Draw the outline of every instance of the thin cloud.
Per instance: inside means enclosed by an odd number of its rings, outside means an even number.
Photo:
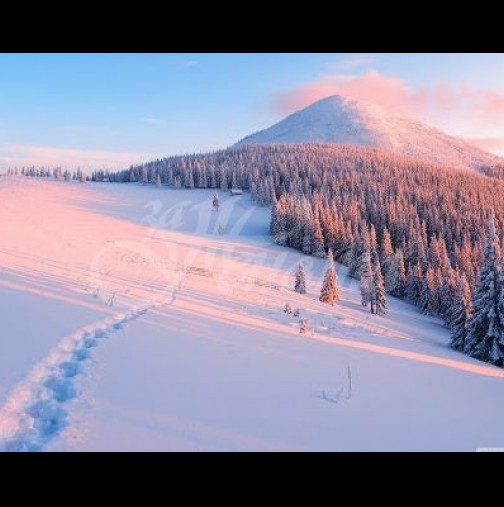
[[[344,57],[336,61],[329,65],[328,70],[332,73],[339,73],[353,71],[367,67],[369,67],[375,59],[376,55],[372,53],[355,53]]]
[[[198,61],[190,59],[186,60],[184,60],[181,62],[181,66],[185,68],[190,68],[194,67],[198,65]]]
[[[8,145],[0,145],[0,167],[5,168],[12,167],[35,166],[75,168],[79,167],[83,169],[119,169],[127,167],[132,164],[153,159],[156,155],[149,153],[121,151],[102,151],[73,149],[53,147],[10,144]]]

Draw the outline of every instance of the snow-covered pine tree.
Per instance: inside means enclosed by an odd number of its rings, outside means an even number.
[[[369,225],[369,236],[368,234],[369,242],[369,247],[371,255],[372,263],[374,263],[376,259],[377,259],[379,254],[378,247],[378,243],[376,231],[374,224]]]
[[[325,255],[324,238],[319,218],[315,218],[315,222],[313,232],[313,255],[317,257],[323,258]]]
[[[373,264],[373,291],[372,302],[371,306],[375,314],[385,314],[387,309],[387,304],[385,291],[384,278],[382,272],[380,263],[377,257]]]
[[[306,294],[306,276],[304,266],[302,262],[300,262],[295,276],[295,286],[294,291],[300,294]]]
[[[420,300],[420,296],[422,291],[422,279],[423,277],[422,268],[419,262],[414,265],[410,264],[407,277],[406,292],[406,298],[414,304],[418,304]]]
[[[157,174],[156,181],[156,186],[157,188],[161,188],[162,185],[161,178],[160,174]]]
[[[319,300],[324,303],[334,305],[334,303],[340,299],[339,295],[338,280],[337,275],[334,264],[334,260],[332,250],[329,250],[327,257],[327,269],[323,283],[321,292]]]
[[[213,195],[212,205],[214,210],[217,211],[219,211],[220,205],[220,203],[218,195],[216,191],[215,191]]]
[[[437,311],[436,304],[436,287],[437,287],[434,268],[429,267],[424,277],[422,284],[420,296],[418,303],[421,311],[424,315],[436,315]]]
[[[362,261],[360,285],[361,295],[361,300],[362,306],[367,307],[368,304],[372,303],[374,291],[373,266],[372,268],[371,252],[367,249],[362,256]]]
[[[302,319],[300,322],[300,334],[307,334],[308,332],[308,323],[306,319]]]
[[[383,268],[385,283],[385,287],[387,292],[397,297],[401,298],[405,296],[407,281],[403,254],[400,248],[397,253],[390,256],[385,264]]]
[[[473,314],[469,322],[465,349],[466,353],[473,357],[500,367],[504,367],[504,278],[500,256],[500,246],[495,227],[495,219],[492,214],[489,222],[487,243],[485,248],[483,262],[479,272],[477,281],[472,300],[473,308]]]
[[[395,284],[394,281],[395,277],[389,274],[389,270],[394,269],[394,252],[391,237],[389,232],[387,228],[385,227],[382,234],[382,238],[380,252],[380,257],[385,280],[386,289],[390,292]]]
[[[362,273],[362,268],[364,265],[363,257],[366,251],[371,253],[370,238],[368,228],[366,222],[361,222],[361,233],[352,247],[349,264],[349,276],[360,280]]]
[[[302,252],[306,255],[312,255],[314,252],[314,238],[313,229],[311,221],[307,220],[303,227],[303,234],[302,232],[303,237]]]
[[[397,254],[396,252],[395,258],[397,263],[398,277],[396,286],[392,293],[395,297],[403,298],[405,294],[406,288],[406,280],[407,282],[406,274],[404,256],[402,249],[398,249]]]
[[[384,227],[381,245],[381,255],[385,266],[387,260],[394,254],[392,243],[391,236],[389,231],[387,227]]]
[[[274,240],[278,244],[284,246],[287,244],[287,207],[289,202],[287,197],[282,197],[273,204],[272,209],[272,216],[270,230]]]
[[[440,302],[441,306],[440,311],[444,318],[445,325],[451,328],[452,324],[451,320],[452,318],[452,308],[457,290],[458,282],[458,276],[453,268],[448,264],[444,271],[441,281],[441,285],[439,289],[440,295]]]
[[[458,281],[453,301],[450,310],[450,319],[452,331],[452,336],[451,347],[462,352],[466,349],[466,340],[468,332],[468,326],[472,311],[471,291],[465,275],[464,273],[458,277]]]

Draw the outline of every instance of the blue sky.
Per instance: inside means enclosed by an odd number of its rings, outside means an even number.
[[[343,93],[383,103],[441,127],[453,134],[473,139],[495,153],[504,153],[504,55],[380,54],[191,54],[2,54],[0,58],[0,167],[30,163],[90,167],[97,165],[119,167],[152,157],[222,148],[230,145],[243,136],[268,126],[290,112],[328,93]]]

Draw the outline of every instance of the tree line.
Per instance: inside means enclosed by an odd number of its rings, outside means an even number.
[[[361,281],[362,302],[376,312],[377,297],[388,293],[417,305],[424,314],[440,316],[459,338],[480,307],[476,302],[483,268],[488,262],[488,242],[493,242],[495,254],[495,269],[488,271],[495,279],[492,302],[503,302],[501,249],[504,235],[504,167],[484,168],[481,173],[452,170],[376,149],[322,144],[249,146],[209,153],[164,158],[116,172],[94,171],[90,180],[166,185],[177,188],[245,189],[261,205],[272,206],[271,233],[275,243],[300,250],[306,254],[323,257],[330,251],[335,260],[349,267],[349,275]],[[484,318],[487,333],[501,333],[489,352],[473,355],[503,367],[504,348],[498,306],[494,305],[495,321],[490,327],[488,316]],[[458,338],[453,345],[460,350],[469,351]]]

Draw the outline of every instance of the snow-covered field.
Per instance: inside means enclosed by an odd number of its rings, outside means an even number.
[[[230,197],[221,193],[221,211],[212,211],[212,192],[158,189],[136,185],[80,184],[3,177],[0,182],[0,449],[59,451],[121,450],[240,451],[287,450],[467,450],[504,446],[504,371],[473,360],[448,349],[449,334],[440,321],[420,315],[414,307],[399,301],[391,300],[387,317],[372,316],[361,307],[358,288],[345,275],[345,268],[338,269],[343,300],[333,308],[317,302],[325,262],[273,245],[268,236],[269,210],[255,207],[246,196]],[[292,292],[294,268],[303,257],[308,271],[309,294],[303,297]],[[308,336],[299,334],[299,319],[282,313],[286,303],[300,309],[310,328]]]

